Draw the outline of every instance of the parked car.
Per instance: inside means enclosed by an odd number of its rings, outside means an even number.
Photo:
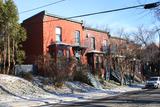
[[[160,77],[151,77],[150,79],[146,81],[145,88],[160,88]]]

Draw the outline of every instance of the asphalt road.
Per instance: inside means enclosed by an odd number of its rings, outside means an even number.
[[[109,97],[101,99],[98,99],[90,101],[83,102],[79,102],[68,104],[49,105],[40,106],[43,107],[160,107],[160,89],[148,89],[146,90],[145,88],[145,90],[130,92],[122,94],[118,96]]]

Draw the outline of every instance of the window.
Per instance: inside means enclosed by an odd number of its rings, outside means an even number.
[[[95,49],[95,38],[93,36],[91,39],[91,48],[94,49]]]
[[[56,42],[61,42],[62,40],[62,29],[60,27],[56,27],[55,31],[56,33]]]
[[[58,50],[57,55],[59,57],[65,56],[64,55],[63,50]]]
[[[116,53],[117,51],[117,44],[112,44],[111,49],[111,53]]]
[[[66,54],[67,60],[70,56],[70,51],[68,50],[66,50]]]
[[[109,44],[108,44],[107,40],[103,40],[102,45],[102,50],[105,52],[107,52],[109,48]]]
[[[96,56],[96,63],[95,61],[96,65],[96,69],[100,68],[99,67],[99,58],[100,57]]]
[[[79,45],[80,45],[80,31],[76,30],[75,33],[75,43]]]
[[[71,61],[70,60],[69,57],[70,59],[70,51],[68,50],[66,50],[66,54],[67,62]]]
[[[75,57],[78,59],[76,60],[80,60],[80,56],[79,51],[75,51]]]
[[[103,46],[107,46],[108,44],[107,45],[107,40],[103,40]]]

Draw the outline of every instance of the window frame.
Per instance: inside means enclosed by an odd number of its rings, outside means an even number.
[[[75,41],[76,44],[80,45],[80,40],[81,36],[80,35],[80,31],[78,30],[76,30],[74,35]]]
[[[56,38],[55,36],[56,43],[57,42],[62,42],[62,27],[56,26],[55,31]],[[61,33],[57,33],[57,30],[61,30],[59,32]]]
[[[95,48],[95,37],[91,37],[91,48],[95,50],[96,46]]]
[[[103,46],[108,46],[108,42],[105,38],[103,41]]]

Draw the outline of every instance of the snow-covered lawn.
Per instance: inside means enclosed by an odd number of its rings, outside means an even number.
[[[83,83],[77,82],[66,82],[64,86],[61,88],[56,88],[52,85],[42,85],[41,81],[39,81],[39,78],[34,78],[35,82],[33,83],[18,77],[0,74],[0,107],[22,107],[37,106],[49,104],[62,103],[68,101],[84,101],[93,99],[102,98],[119,94],[123,92],[138,90],[142,89],[140,88],[142,87],[135,87],[137,86],[131,87],[125,86],[123,87],[119,87],[121,86],[111,89],[103,89],[105,90],[95,89],[95,88]]]

